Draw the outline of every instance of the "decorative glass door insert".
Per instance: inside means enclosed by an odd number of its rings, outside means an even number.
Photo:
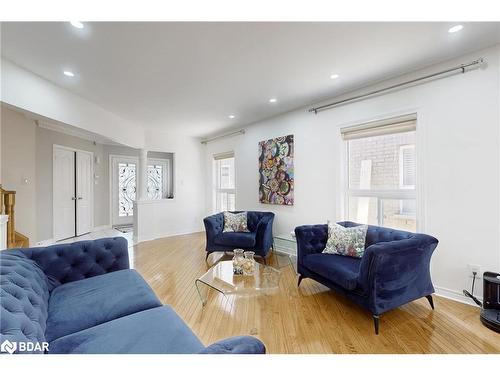
[[[148,165],[148,184],[147,189],[148,199],[156,200],[163,198],[163,166],[155,164],[153,165]]]
[[[119,163],[118,166],[119,171],[118,186],[119,195],[118,199],[119,211],[119,217],[129,216],[133,216],[133,204],[136,199],[136,164],[132,163]]]

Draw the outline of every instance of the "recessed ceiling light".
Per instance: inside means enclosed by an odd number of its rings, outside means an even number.
[[[448,32],[450,33],[454,33],[459,31],[463,29],[463,25],[456,25],[454,26],[450,28],[449,28]]]
[[[234,119],[235,117],[236,116],[232,114],[227,117],[230,119]]]
[[[63,72],[64,75],[70,77],[74,77],[74,73],[70,71],[67,71],[67,70]]]
[[[70,21],[70,24],[76,28],[81,29],[85,28],[84,27],[84,24],[82,22],[78,21]]]
[[[272,103],[276,103],[277,101],[277,99],[276,98],[273,98],[269,99],[269,102]]]
[[[339,78],[339,75],[337,74],[333,74],[329,77],[332,79],[336,79]]]

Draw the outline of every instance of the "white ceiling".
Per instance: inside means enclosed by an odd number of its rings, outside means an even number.
[[[127,23],[86,23],[85,29],[79,30],[66,23],[2,23],[1,52],[3,57],[145,128],[155,128],[195,136],[203,136],[244,125],[343,93],[360,86],[411,71],[495,44],[500,43],[500,23],[465,23],[463,31],[453,34],[446,32],[453,23]],[[71,70],[77,75],[73,78],[65,77],[62,70]],[[274,96],[279,100],[273,105],[267,101]],[[329,78],[334,72],[341,76],[335,80]],[[228,118],[231,113],[237,116],[232,120]]]

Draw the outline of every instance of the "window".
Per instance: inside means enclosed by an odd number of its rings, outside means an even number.
[[[235,210],[235,197],[236,193],[235,184],[235,178],[234,153],[226,153],[214,156],[214,206],[216,212],[227,211],[231,211]]]
[[[416,231],[416,159],[415,155],[416,121],[415,114],[386,120],[369,123],[341,129],[342,136],[345,142],[347,151],[346,215],[349,220],[358,222],[395,228],[412,231]]]

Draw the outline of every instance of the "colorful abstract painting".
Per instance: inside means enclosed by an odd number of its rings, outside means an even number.
[[[294,168],[293,164],[294,146],[294,135],[288,135],[276,138],[265,141],[259,142],[259,199],[261,203],[283,205],[294,205]]]

